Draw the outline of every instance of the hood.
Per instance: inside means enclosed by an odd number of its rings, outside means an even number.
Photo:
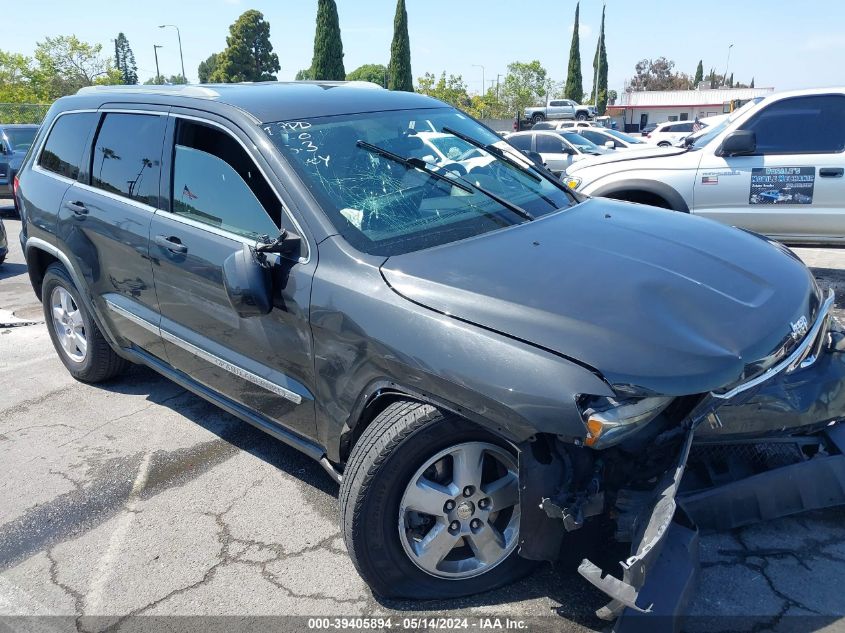
[[[568,169],[568,173],[572,173],[585,167],[603,164],[640,159],[647,159],[674,156],[681,154],[686,153],[686,148],[650,146],[643,149],[631,149],[627,151],[622,155],[611,151],[604,155],[600,156],[591,156],[587,159],[582,161],[578,161],[578,166]]]
[[[388,258],[382,266],[382,275],[394,291],[417,304],[546,349],[597,370],[613,385],[666,395],[696,394],[720,388],[739,380],[747,364],[765,358],[789,337],[792,324],[803,316],[811,321],[819,303],[811,273],[799,260],[760,237],[701,218],[607,199],[591,199],[574,207],[516,226],[443,246]]]

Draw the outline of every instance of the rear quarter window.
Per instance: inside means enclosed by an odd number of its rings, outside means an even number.
[[[93,112],[60,114],[51,129],[38,161],[39,166],[46,170],[71,179],[76,180],[79,174],[81,160],[92,129],[98,120],[99,115]]]

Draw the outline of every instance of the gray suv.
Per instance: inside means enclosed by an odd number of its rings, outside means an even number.
[[[14,178],[22,163],[24,158],[35,138],[39,126],[34,124],[0,124],[0,196],[11,195],[12,191]]]
[[[379,595],[415,598],[451,598],[494,588],[525,574],[536,560],[555,560],[577,530],[616,520],[616,539],[631,547],[618,580],[585,559],[579,572],[613,598],[602,617],[671,601],[638,597],[677,517],[675,499],[695,438],[714,446],[816,431],[844,417],[845,335],[828,314],[833,300],[792,253],[765,238],[705,220],[626,203],[579,196],[464,113],[426,96],[344,83],[274,83],[248,85],[92,88],[55,102],[20,173],[21,244],[56,352],[74,378],[93,383],[114,379],[131,363],[143,364],[317,460],[340,485],[341,521],[348,551],[361,575]],[[431,133],[453,137],[472,149],[454,156],[434,155],[422,139]]]

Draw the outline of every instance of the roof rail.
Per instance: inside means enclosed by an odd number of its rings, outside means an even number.
[[[172,85],[99,85],[83,87],[78,90],[76,94],[80,95],[102,93],[121,93],[144,94],[175,95],[190,97],[205,98],[213,98],[221,96],[219,92],[209,87],[197,85],[174,84]]]

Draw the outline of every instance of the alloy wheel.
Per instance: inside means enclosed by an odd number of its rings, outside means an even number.
[[[88,345],[83,318],[81,312],[72,295],[63,286],[56,286],[52,291],[50,300],[51,306],[52,322],[60,345],[69,359],[77,363],[84,362],[87,353]]]
[[[426,461],[411,478],[400,502],[399,523],[400,540],[406,553],[416,566],[432,576],[453,579],[470,578],[485,573],[509,557],[518,543],[520,511],[519,505],[518,468],[514,456],[502,447],[486,442],[467,442],[443,450]]]

